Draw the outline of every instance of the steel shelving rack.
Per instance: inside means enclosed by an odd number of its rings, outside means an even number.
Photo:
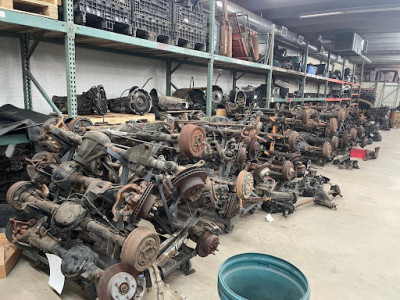
[[[335,80],[329,78],[281,68],[273,66],[273,53],[275,37],[275,27],[271,26],[271,43],[268,54],[270,58],[268,63],[264,64],[246,61],[214,54],[214,36],[215,0],[209,0],[209,43],[208,52],[204,52],[156,42],[85,26],[74,24],[73,0],[63,0],[64,21],[55,20],[38,15],[34,15],[21,12],[0,9],[0,32],[11,32],[20,38],[23,80],[24,102],[25,108],[32,109],[32,102],[31,87],[33,83],[57,115],[62,115],[30,70],[30,59],[40,41],[54,41],[63,43],[65,48],[66,68],[66,79],[68,103],[68,113],[70,117],[77,117],[76,87],[75,74],[76,70],[75,63],[75,50],[76,46],[140,56],[165,61],[166,67],[166,94],[171,95],[171,88],[177,88],[171,80],[171,76],[182,64],[190,64],[202,66],[207,66],[207,96],[206,115],[211,116],[211,97],[213,74],[214,68],[231,70],[233,74],[233,89],[236,90],[238,80],[247,73],[258,74],[266,78],[266,104],[268,108],[271,103],[296,101],[302,104],[308,101],[343,101],[350,100],[350,98],[327,98],[328,84],[339,84],[342,88],[345,84],[360,88],[359,84]],[[302,97],[293,99],[289,98],[283,99],[271,97],[272,74],[297,78]],[[324,85],[324,98],[304,98],[304,91],[307,81],[317,82]],[[307,66],[308,52],[308,43],[303,48],[303,63]],[[328,55],[327,69],[329,69],[330,60]],[[0,145],[6,142],[0,140]]]

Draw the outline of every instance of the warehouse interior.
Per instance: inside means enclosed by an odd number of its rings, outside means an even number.
[[[0,166],[0,294],[7,299],[164,299],[230,299],[398,299],[400,295],[398,244],[400,208],[395,201],[399,193],[400,93],[400,25],[398,1],[264,0],[0,0]]]

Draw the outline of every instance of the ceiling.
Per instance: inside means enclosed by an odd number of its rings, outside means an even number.
[[[394,0],[283,0],[234,0],[233,2],[279,25],[287,27],[291,31],[296,33],[302,35],[312,43],[317,44],[318,35],[322,35],[322,39],[328,39],[339,33],[354,31],[368,41],[368,49],[366,56],[373,62],[367,67],[400,68],[400,0]]]

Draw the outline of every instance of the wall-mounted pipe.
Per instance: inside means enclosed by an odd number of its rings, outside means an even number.
[[[256,31],[260,33],[269,33],[271,29],[272,22],[257,15],[233,3],[228,2],[228,14],[242,12],[248,15],[251,28]],[[282,26],[275,25],[276,31],[275,35],[276,39],[282,42],[290,45],[297,48],[302,48],[306,47],[307,42],[299,35],[284,29],[283,32],[287,34],[282,35]],[[309,52],[315,54],[321,58],[327,61],[328,53],[320,53],[320,48],[314,45],[309,44]],[[222,1],[216,1],[216,15],[222,15]],[[331,54],[330,57],[331,61],[333,61],[342,64],[344,60],[339,56]],[[208,10],[209,7],[208,0],[206,0],[203,2],[203,7]]]

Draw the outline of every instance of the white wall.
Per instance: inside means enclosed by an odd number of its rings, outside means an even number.
[[[396,92],[399,87],[398,83],[389,82],[383,83],[385,82],[378,82],[376,88],[376,98],[375,105],[378,106],[388,106],[392,108],[396,107],[400,104],[399,100],[400,96],[400,93],[397,94]],[[374,88],[375,86],[375,82],[363,82],[361,87],[364,88]]]
[[[77,93],[81,93],[87,90],[92,86],[102,84],[106,91],[108,98],[119,97],[122,91],[135,85],[142,86],[150,76],[154,78],[146,85],[146,91],[155,88],[160,89],[164,94],[166,89],[165,74],[165,65],[164,61],[88,49],[77,47],[76,52],[76,75]],[[39,44],[31,59],[31,72],[51,98],[53,95],[66,96],[66,78],[64,52],[64,45],[43,42]],[[1,86],[0,93],[0,105],[11,104],[23,108],[23,92],[19,40],[13,37],[0,37],[0,82]],[[207,86],[207,68],[188,65],[182,65],[172,76],[172,82],[180,88],[189,87],[192,75],[196,86]],[[227,94],[232,90],[232,71],[215,69],[213,83],[220,73],[218,83]],[[50,107],[32,83],[33,110],[46,113],[52,112]],[[265,82],[266,76],[246,74],[238,82],[238,87],[250,85],[257,86]]]
[[[165,77],[165,65],[164,61],[113,53],[86,49],[77,47],[76,52],[76,75],[77,93],[82,93],[94,85],[103,84],[108,98],[119,97],[122,91],[134,85],[142,86],[149,77],[154,77],[146,86],[147,91],[153,88],[159,89],[164,93],[166,88]],[[31,72],[51,98],[53,95],[66,96],[66,78],[64,52],[64,45],[41,42],[31,58]],[[2,37],[0,39],[0,105],[11,104],[23,108],[23,94],[19,39],[14,37]],[[172,75],[172,82],[180,88],[189,87],[192,75],[196,86],[206,86],[207,80],[207,68],[188,65],[184,65]],[[215,69],[213,83],[219,75],[218,83],[227,94],[232,90],[232,71]],[[50,107],[32,83],[33,110],[46,113],[52,112]],[[237,86],[242,87],[249,85],[258,86],[266,81],[266,76],[247,74],[238,81]],[[306,92],[317,92],[317,84],[313,82],[307,82]],[[290,92],[298,91],[298,84],[291,80]],[[319,61],[311,58],[313,63],[319,63]],[[323,85],[319,91],[323,94]]]

